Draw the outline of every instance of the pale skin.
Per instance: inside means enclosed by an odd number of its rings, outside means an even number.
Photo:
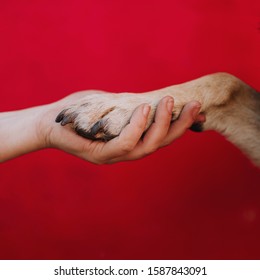
[[[130,122],[122,131],[119,136],[107,142],[95,141],[86,139],[76,134],[70,126],[62,127],[54,121],[57,115],[65,104],[73,102],[92,91],[85,91],[69,95],[70,96],[51,104],[16,111],[0,113],[0,137],[1,141],[0,152],[0,162],[4,162],[10,159],[35,151],[46,148],[54,148],[59,149],[95,164],[108,164],[122,161],[135,160],[147,156],[160,148],[168,145],[178,138],[182,136],[191,125],[195,122],[204,122],[206,116],[199,114],[201,106],[200,102],[192,101],[185,105],[179,118],[173,123],[171,123],[172,111],[174,107],[174,101],[172,97],[168,96],[161,99],[157,109],[154,122],[142,138],[145,128],[150,108],[149,104],[141,104],[135,111],[131,118]]]

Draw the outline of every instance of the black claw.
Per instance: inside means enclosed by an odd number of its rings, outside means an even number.
[[[98,132],[102,132],[104,127],[104,121],[100,120],[101,121],[96,122],[93,127],[92,127],[90,132],[92,135],[96,135]]]
[[[65,109],[61,111],[56,118],[55,121],[56,122],[58,123],[62,121],[64,117],[65,113],[67,110],[68,109]]]
[[[67,115],[62,119],[61,124],[63,126],[64,126],[69,123],[72,123],[75,119],[77,115],[78,114],[72,113]]]
[[[190,130],[194,131],[195,132],[202,132],[203,130],[203,123],[197,122],[195,122],[195,124],[194,122],[190,128]]]
[[[80,128],[76,127],[75,130],[77,134],[85,138],[92,140],[97,140],[92,133],[87,132],[84,130]]]
[[[67,114],[66,116],[66,112],[69,110],[67,109],[65,109],[59,113],[55,120],[55,122],[59,123],[60,122],[62,126],[64,126],[69,123],[72,123],[75,119],[77,115],[74,111],[74,113]]]
[[[64,117],[61,122],[61,125],[64,126],[69,123],[70,123],[70,116],[68,115]]]
[[[107,142],[112,139],[118,136],[110,134],[107,133],[106,135],[105,133],[102,139],[103,141]]]
[[[95,137],[95,134],[91,133],[93,132],[88,132],[80,128],[76,127],[75,130],[77,134],[83,137],[93,141],[97,141],[97,140],[106,142],[116,137],[116,135],[114,135],[106,133],[102,134],[103,135],[99,137]]]

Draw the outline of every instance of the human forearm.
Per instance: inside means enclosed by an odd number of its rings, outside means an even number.
[[[3,162],[7,160],[21,155],[27,153],[44,148],[45,144],[41,136],[42,135],[40,129],[39,124],[40,116],[42,113],[44,106],[40,106],[27,109],[16,111],[0,113],[0,137],[1,141],[0,148],[0,162]]]

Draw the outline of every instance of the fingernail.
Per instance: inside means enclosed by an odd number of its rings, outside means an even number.
[[[144,105],[143,109],[143,113],[144,117],[147,117],[150,111],[150,106],[148,105]]]
[[[201,108],[201,106],[197,106],[193,109],[192,116],[194,120],[197,118],[197,117]]]
[[[202,123],[206,121],[206,117],[205,114],[201,113],[199,113],[196,118],[197,123],[198,122],[201,122]]]
[[[172,114],[174,103],[173,99],[172,98],[168,100],[167,105],[167,109],[170,115],[171,114]]]

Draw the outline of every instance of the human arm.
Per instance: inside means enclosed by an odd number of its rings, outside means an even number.
[[[181,136],[192,124],[195,120],[203,121],[205,117],[198,114],[200,108],[198,102],[191,102],[185,106],[179,119],[171,125],[171,113],[173,106],[173,99],[170,97],[163,98],[159,104],[155,117],[155,121],[146,133],[142,140],[141,137],[144,131],[150,107],[146,104],[140,105],[134,113],[129,124],[123,130],[119,136],[108,142],[91,141],[78,136],[69,126],[62,127],[54,122],[56,116],[65,103],[74,101],[79,97],[78,93],[70,95],[66,98],[54,103],[49,104],[17,111],[0,113],[0,137],[1,141],[0,152],[0,163],[30,152],[46,148],[56,148],[86,160],[97,164],[110,163],[141,158],[170,143]]]

